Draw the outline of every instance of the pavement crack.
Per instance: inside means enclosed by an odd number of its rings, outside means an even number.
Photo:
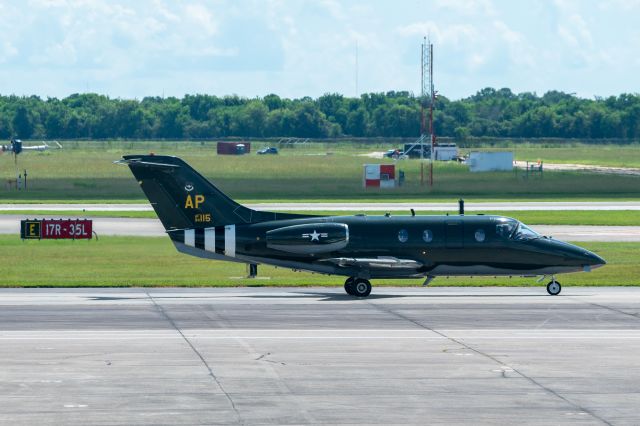
[[[160,306],[147,290],[145,293],[154,306],[158,311],[171,325],[196,355],[208,371],[209,375],[223,393],[229,402],[236,416],[238,424],[245,424],[233,400],[230,395],[225,389],[221,382],[214,372],[212,368],[195,346],[176,324],[174,320],[170,317],[161,305]]]
[[[632,317],[636,319],[640,319],[640,314],[638,313],[634,313],[626,312],[622,310],[608,306],[592,302],[576,299],[578,298],[570,298],[573,300],[579,301],[589,305],[597,307],[611,311],[623,315]]]
[[[264,358],[272,353],[268,352],[261,354],[247,339],[237,338],[238,344],[242,346],[248,354],[253,354],[255,361],[265,361],[268,363],[262,363],[265,372],[273,377],[279,390],[284,397],[289,396],[293,403],[289,406],[291,411],[298,413],[304,417],[304,424],[315,424],[319,422],[308,412],[304,405],[304,402],[300,402],[301,397],[290,386],[287,382],[271,364],[278,364],[278,363]],[[202,316],[217,325],[222,325],[228,329],[233,329],[234,325],[217,311],[212,312],[204,309],[201,305],[195,305]],[[281,362],[280,365],[286,366],[286,363]]]
[[[284,362],[271,360],[266,358],[266,357],[271,355],[271,353],[270,352],[261,355],[254,360],[259,361],[267,362],[280,365],[286,366],[286,363]]]
[[[432,332],[473,352],[494,362],[500,366],[502,370],[502,377],[507,378],[505,374],[505,369],[509,369],[535,386],[563,401],[574,408],[588,414],[605,425],[611,426],[613,424],[599,416],[590,410],[572,401],[549,387],[546,386],[516,368],[511,366],[492,355],[474,347],[463,341],[455,338],[421,323],[400,313],[381,305],[367,301],[368,304],[382,311],[409,322],[421,328]]]

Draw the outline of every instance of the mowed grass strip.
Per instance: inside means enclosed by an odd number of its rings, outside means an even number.
[[[606,226],[640,226],[640,211],[633,210],[621,211],[579,211],[488,211],[483,213],[487,215],[498,215],[512,217],[530,225],[583,225]],[[18,211],[0,210],[0,214],[24,215],[25,218],[46,216],[58,218],[71,217],[83,217],[90,218],[99,217],[136,218],[157,218],[155,212],[151,211],[62,211],[49,210],[33,211],[28,210]],[[310,214],[320,216],[328,215],[337,216],[351,215],[360,213],[364,213],[370,216],[385,214],[385,211],[369,211],[365,212],[355,211],[316,211],[312,212],[298,211],[288,211],[292,213]],[[419,212],[418,215],[445,215],[445,211],[437,212]],[[410,212],[400,211],[392,211],[392,216],[407,216]],[[474,215],[478,213],[470,211],[468,215]],[[458,214],[454,210],[448,214]]]
[[[266,279],[245,279],[246,267],[240,264],[201,259],[177,253],[168,237],[101,237],[98,241],[42,240],[21,241],[17,236],[0,236],[0,249],[5,260],[0,277],[0,287],[73,287],[96,286],[120,287],[125,286],[342,286],[344,278],[291,271],[287,269],[259,266],[259,276]],[[640,285],[640,264],[637,260],[640,249],[640,243],[580,243],[580,245],[597,253],[605,258],[609,264],[590,273],[579,273],[564,275],[558,278],[563,285],[622,285],[627,286]],[[534,279],[512,278],[449,278],[440,277],[431,284],[435,286],[530,286],[537,285]],[[421,280],[374,280],[373,285],[419,285]]]

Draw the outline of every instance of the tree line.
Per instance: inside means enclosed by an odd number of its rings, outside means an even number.
[[[408,91],[369,93],[356,98],[335,94],[326,94],[317,98],[287,99],[271,94],[261,98],[245,98],[237,96],[187,95],[182,98],[145,97],[141,100],[119,99],[96,94],[74,94],[63,99],[13,96],[0,96],[0,138],[45,139],[99,139],[114,138],[163,139],[245,137],[275,137],[332,138],[348,136],[359,137],[418,137],[421,129],[421,99]],[[471,137],[558,138],[607,138],[640,139],[640,94],[625,94],[603,98],[586,99],[558,91],[550,91],[541,96],[531,93],[514,93],[508,88],[498,89],[484,88],[472,96],[459,100],[450,100],[443,96],[438,97],[434,114],[434,128],[437,135],[463,139]]]

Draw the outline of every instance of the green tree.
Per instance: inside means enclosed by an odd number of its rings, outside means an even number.
[[[349,112],[347,116],[346,129],[345,129],[348,134],[353,136],[360,137],[367,135],[367,129],[369,121],[369,115],[366,109],[361,106],[356,109]]]
[[[34,131],[34,121],[32,115],[26,105],[20,105],[16,108],[12,123],[12,127],[15,133],[15,136],[20,138],[27,139],[31,138]]]
[[[261,101],[254,101],[247,104],[244,108],[240,123],[242,130],[240,133],[247,136],[260,137],[264,136],[267,118],[269,110]]]

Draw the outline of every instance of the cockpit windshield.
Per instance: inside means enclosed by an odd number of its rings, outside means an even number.
[[[540,238],[540,235],[522,223],[520,222],[518,226],[514,235],[513,239],[518,240],[530,240]]]
[[[525,241],[540,238],[540,235],[522,223],[517,221],[514,219],[500,218],[496,226],[496,233],[503,238],[518,241]]]

